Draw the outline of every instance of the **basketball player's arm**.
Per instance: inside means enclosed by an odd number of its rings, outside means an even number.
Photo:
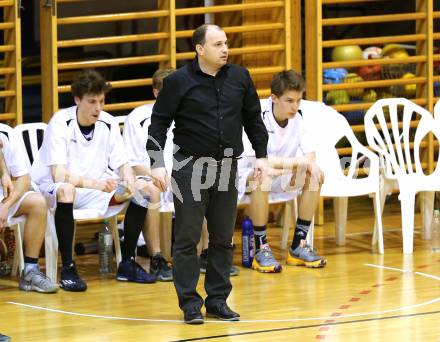
[[[14,188],[6,163],[4,157],[3,153],[0,149],[0,167],[1,181],[3,189],[3,194],[4,198],[7,198],[13,192]],[[0,148],[2,148],[4,144],[1,144]]]
[[[302,156],[290,157],[271,156],[267,157],[272,168],[276,169],[291,170],[295,170],[299,168],[308,168],[311,163],[315,162],[315,154],[314,152],[308,153]]]
[[[65,165],[61,164],[51,165],[51,170],[53,181],[56,183],[67,183],[71,184],[76,187],[81,188],[85,188],[98,190],[106,192],[110,192],[116,189],[118,181],[112,178],[101,180],[93,179],[77,175],[73,173],[68,171]]]
[[[14,191],[11,192],[7,198],[4,198],[0,204],[0,232],[7,224],[7,220],[9,208],[14,204],[22,197],[24,193],[30,189],[31,182],[29,174],[25,174],[14,179]]]

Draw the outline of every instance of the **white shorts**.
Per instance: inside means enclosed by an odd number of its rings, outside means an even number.
[[[103,216],[106,212],[110,201],[115,191],[109,193],[98,190],[82,188],[75,188],[75,199],[73,205],[73,209],[92,209],[97,211],[99,216]],[[55,210],[57,205],[57,191],[60,186],[67,183],[44,183],[37,185],[40,191],[46,199],[48,206],[50,210]]]
[[[8,213],[8,221],[13,217],[14,217],[24,199],[29,195],[35,193],[34,191],[28,191],[23,194],[19,200],[18,200],[9,208]],[[4,198],[3,193],[3,188],[0,188],[0,200],[1,202]]]

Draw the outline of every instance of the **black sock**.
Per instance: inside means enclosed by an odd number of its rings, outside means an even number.
[[[124,242],[122,246],[122,260],[126,261],[133,257],[135,253],[135,249],[137,245],[138,238],[142,228],[147,210],[147,208],[142,207],[130,201],[129,205],[126,212],[124,220]]]
[[[61,254],[63,266],[67,266],[71,265],[73,261],[72,257],[73,253],[72,247],[73,243],[74,231],[73,204],[74,203],[64,203],[58,202],[54,217],[58,241],[59,249]]]
[[[292,250],[296,249],[300,244],[301,240],[305,240],[307,236],[307,234],[311,224],[311,221],[301,220],[303,219],[298,218],[296,223],[294,235],[293,240],[291,246]]]
[[[38,262],[38,258],[35,258],[29,257],[25,255],[24,258],[24,263],[31,264],[37,264]]]
[[[266,225],[262,225],[264,226],[254,226],[253,228],[254,232],[255,248],[257,250],[258,250],[262,247],[260,246],[267,244],[266,227]]]

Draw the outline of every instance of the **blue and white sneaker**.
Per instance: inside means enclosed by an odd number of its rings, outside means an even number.
[[[156,276],[148,273],[132,258],[126,261],[123,261],[119,264],[117,272],[116,279],[120,281],[124,281],[140,283],[156,283]]]

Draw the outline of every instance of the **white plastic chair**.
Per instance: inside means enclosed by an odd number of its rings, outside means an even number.
[[[119,116],[114,116],[115,121],[117,122],[120,128],[121,134],[122,134],[125,121],[127,117],[127,115],[123,115]]]
[[[106,213],[101,216],[95,209],[74,209],[73,213],[76,232],[76,224],[78,220],[95,219],[108,219],[110,228],[112,232],[115,248],[115,256],[117,265],[122,260],[121,253],[119,235],[117,224],[117,215],[127,208],[128,202],[120,204],[109,206]],[[14,128],[14,141],[24,149],[24,155],[28,158],[27,162],[30,168],[32,161],[36,158],[41,143],[38,138],[42,134],[38,132],[44,130],[48,126],[43,123],[30,123],[18,125]],[[46,231],[45,242],[46,274],[53,282],[57,280],[58,243],[53,215],[53,213],[48,215],[48,227]],[[30,138],[26,143],[26,137]]]
[[[7,225],[14,231],[15,243],[15,252],[12,269],[12,275],[15,276],[20,273],[24,268],[24,256],[22,242],[23,244],[23,240],[24,224],[27,217],[23,215],[18,217],[14,217],[8,220]],[[12,138],[13,130],[10,126],[0,123],[0,134],[4,134],[10,141]]]
[[[13,130],[13,136],[14,142],[23,152],[28,169],[30,169],[35,157],[37,156],[39,148],[41,147],[43,141],[45,129],[47,128],[47,124],[42,122],[36,123],[18,124]]]
[[[430,225],[433,207],[433,191],[440,190],[440,170],[438,166],[433,173],[426,176],[421,165],[420,146],[423,140],[431,131],[438,140],[440,136],[439,121],[434,119],[430,112],[410,101],[404,98],[381,99],[374,103],[365,115],[365,131],[368,142],[372,149],[379,153],[385,187],[382,196],[384,202],[387,190],[395,186],[396,182],[400,191],[399,198],[401,202],[403,253],[413,253],[414,214],[415,194],[419,192],[426,192],[422,198],[422,203],[424,210],[424,227],[426,235],[430,236]],[[420,121],[411,133],[411,123],[416,119]]]
[[[334,198],[335,235],[337,245],[345,245],[345,239],[348,197],[369,195],[373,198],[373,202],[377,232],[373,230],[373,244],[378,243],[379,253],[384,254],[382,225],[380,203],[379,158],[365,147],[358,141],[346,119],[332,108],[322,103],[308,101],[310,106],[314,107],[303,111],[304,121],[315,140],[316,156],[317,163],[324,173],[324,182],[321,189],[321,196]],[[340,159],[336,146],[339,141],[345,138],[351,145],[352,150],[351,156]],[[357,171],[360,161],[364,162],[368,159],[368,174],[363,178],[358,177]]]
[[[24,224],[27,217],[23,215],[18,217],[14,217],[7,221],[7,225],[14,231],[15,243],[15,250],[13,264],[11,273],[13,277],[20,273],[24,268],[24,258],[23,245]]]

